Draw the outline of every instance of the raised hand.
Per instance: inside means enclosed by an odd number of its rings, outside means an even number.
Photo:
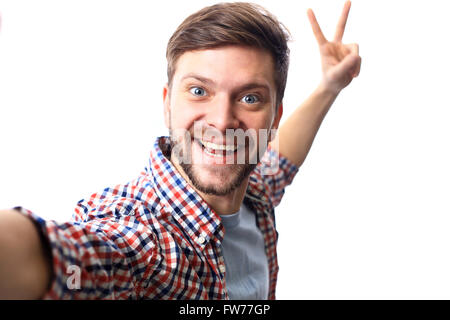
[[[338,23],[333,41],[327,40],[323,34],[321,29],[312,10],[308,9],[307,13],[313,32],[318,43],[321,57],[323,75],[322,84],[327,90],[338,93],[350,83],[354,77],[359,75],[361,63],[361,58],[359,55],[359,48],[358,44],[343,44],[342,40],[351,5],[351,1],[347,1],[344,6],[341,16]]]

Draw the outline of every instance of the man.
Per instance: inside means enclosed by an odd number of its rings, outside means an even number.
[[[259,6],[246,3],[226,3],[205,8],[187,18],[179,27],[169,41],[167,50],[168,81],[163,90],[164,117],[171,136],[158,138],[151,152],[149,165],[138,178],[126,184],[108,188],[77,204],[73,222],[59,223],[43,220],[22,207],[0,213],[0,298],[107,299],[274,299],[278,268],[276,251],[277,235],[275,227],[274,207],[280,202],[286,186],[291,182],[307,155],[321,122],[338,94],[358,75],[361,61],[357,45],[345,45],[341,43],[350,7],[347,1],[338,24],[334,40],[330,42],[324,37],[312,11],[307,13],[320,49],[324,76],[318,87],[277,132],[283,109],[282,101],[287,77],[288,61],[287,32],[276,18]]]

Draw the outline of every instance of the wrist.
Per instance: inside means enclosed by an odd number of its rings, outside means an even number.
[[[319,84],[317,88],[316,87],[316,92],[322,95],[332,97],[330,98],[335,98],[338,96],[342,89],[340,89],[335,86],[324,80],[322,80]]]

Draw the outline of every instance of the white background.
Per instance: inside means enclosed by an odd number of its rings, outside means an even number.
[[[446,1],[370,1],[354,0],[343,42],[359,42],[363,63],[360,77],[341,93],[324,122],[308,158],[278,209],[279,249],[279,268],[278,299],[450,299],[449,216],[449,193],[450,175],[448,78],[450,53],[448,37],[450,23]],[[76,201],[106,187],[134,179],[146,164],[149,150],[156,136],[167,134],[162,118],[162,88],[166,78],[165,46],[171,34],[187,15],[216,1],[11,1],[0,1],[2,24],[0,39],[0,208],[22,205],[49,219],[69,220]],[[269,1],[257,1],[274,13],[292,31],[291,65],[284,105],[284,120],[304,100],[317,84],[321,75],[319,55],[306,15],[306,8],[313,7],[325,34],[331,37],[343,4],[341,0]]]

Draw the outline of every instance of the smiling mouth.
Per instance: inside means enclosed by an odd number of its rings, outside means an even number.
[[[237,150],[242,148],[242,146],[232,145],[228,145],[216,144],[211,142],[207,142],[199,139],[195,139],[195,140],[202,148],[205,153],[213,157],[226,157],[226,156],[234,154]]]

